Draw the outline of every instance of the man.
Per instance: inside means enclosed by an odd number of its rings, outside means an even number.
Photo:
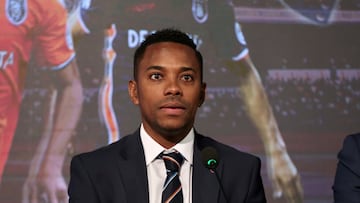
[[[283,139],[270,105],[259,74],[251,59],[247,45],[239,23],[235,21],[234,11],[232,6],[225,0],[200,1],[196,0],[171,0],[140,0],[136,1],[118,0],[101,1],[93,0],[91,8],[86,14],[87,24],[92,33],[83,42],[83,48],[78,48],[81,59],[95,68],[104,67],[101,52],[103,48],[103,30],[108,28],[103,25],[116,25],[117,33],[113,43],[113,47],[117,57],[113,63],[115,74],[120,74],[116,82],[121,85],[122,79],[128,80],[127,76],[130,62],[130,56],[146,35],[163,27],[177,26],[190,35],[197,45],[198,49],[206,56],[204,62],[208,66],[203,75],[216,76],[209,78],[208,82],[213,87],[222,86],[218,83],[225,80],[240,89],[239,98],[243,101],[247,115],[258,131],[264,146],[267,160],[268,175],[274,190],[275,197],[285,197],[290,202],[302,202],[303,194],[300,178],[297,170],[288,153]],[[226,76],[222,70],[223,66],[228,70]],[[120,120],[124,121],[126,117],[120,114]],[[90,43],[92,48],[88,49]]]
[[[336,172],[333,188],[334,200],[335,203],[355,203],[360,201],[360,194],[359,190],[360,182],[360,133],[356,133],[358,134],[353,134],[346,137],[344,141],[343,146],[341,150],[338,155],[338,159],[339,159]]]
[[[0,22],[1,26],[0,33],[0,181],[8,156],[17,124],[27,68],[31,57],[37,62],[38,67],[42,68],[47,72],[49,100],[47,107],[42,138],[33,160],[29,175],[29,182],[35,183],[28,190],[36,191],[32,197],[34,201],[40,193],[53,200],[67,198],[65,181],[62,175],[62,168],[67,150],[67,146],[76,126],[82,108],[82,87],[75,58],[69,27],[67,23],[66,9],[55,0],[44,1],[36,0],[29,1],[23,0],[0,0]]]
[[[161,190],[167,191],[170,180],[165,183],[167,162],[158,158],[172,152],[180,153],[184,162],[177,173],[173,177],[180,185],[167,202],[172,202],[173,199],[180,198],[180,202],[266,202],[260,172],[260,160],[252,155],[241,152],[197,133],[194,128],[195,115],[197,110],[204,102],[206,85],[203,81],[202,55],[196,49],[196,45],[185,33],[171,29],[165,29],[150,35],[146,39],[135,52],[133,80],[129,81],[128,90],[132,102],[139,107],[141,115],[141,127],[131,135],[126,136],[114,143],[95,151],[75,156],[71,163],[71,176],[69,186],[70,202],[82,203],[111,202],[166,202]],[[211,170],[207,169],[201,162],[201,151],[206,147],[215,148],[220,158],[218,167]],[[176,164],[181,165],[179,160]]]

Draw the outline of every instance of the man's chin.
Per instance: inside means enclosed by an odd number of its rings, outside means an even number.
[[[191,128],[192,127],[189,127],[183,123],[169,123],[162,125],[162,127],[163,131],[167,133],[167,135],[172,136],[172,135],[176,136],[177,135],[186,133],[185,136],[188,133]]]

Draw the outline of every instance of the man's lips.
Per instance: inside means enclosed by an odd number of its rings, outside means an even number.
[[[185,110],[186,109],[185,106],[180,103],[167,103],[163,105],[161,105],[160,109],[164,111],[168,114],[178,115],[179,114],[183,113]]]

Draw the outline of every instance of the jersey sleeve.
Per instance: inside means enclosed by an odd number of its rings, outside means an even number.
[[[249,52],[245,38],[240,25],[235,19],[234,8],[227,1],[216,0],[212,1],[209,1],[209,14],[210,12],[208,23],[209,29],[212,34],[213,40],[217,49],[217,56],[225,58],[231,56],[231,60],[236,61],[240,60],[246,56]]]
[[[35,32],[35,41],[36,59],[38,63],[42,68],[47,69],[55,70],[60,69],[66,66],[75,56],[71,32],[71,28],[68,23],[67,12],[64,6],[60,4],[57,0],[48,0],[46,1],[38,1],[40,2],[38,6],[37,15],[40,16],[40,24],[39,28]]]

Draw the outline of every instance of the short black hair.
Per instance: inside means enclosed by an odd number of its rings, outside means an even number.
[[[182,44],[187,46],[194,50],[196,54],[196,57],[200,65],[201,77],[201,82],[203,79],[203,59],[201,54],[197,49],[197,47],[193,40],[185,33],[177,29],[173,28],[166,28],[157,31],[147,36],[145,39],[136,50],[134,55],[133,64],[133,76],[136,81],[136,77],[137,79],[138,66],[145,52],[147,47],[153,44],[163,42],[173,42]]]

